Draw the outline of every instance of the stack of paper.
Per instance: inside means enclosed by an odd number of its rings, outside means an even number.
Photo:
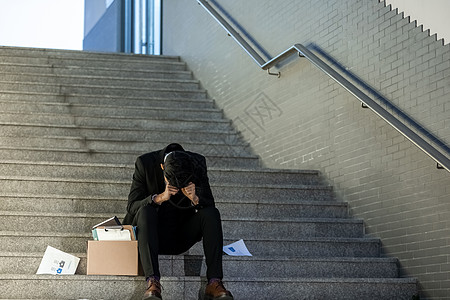
[[[101,241],[113,240],[118,241],[130,241],[132,240],[130,231],[121,227],[122,228],[102,227],[96,227],[98,228],[92,230],[92,232],[94,240]]]
[[[136,240],[135,227],[128,225],[122,225],[118,218],[115,216],[108,219],[92,227],[92,233],[94,241],[127,241]]]

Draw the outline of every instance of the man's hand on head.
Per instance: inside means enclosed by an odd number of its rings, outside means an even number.
[[[181,190],[185,196],[189,198],[194,205],[196,205],[199,203],[199,199],[197,195],[196,194],[195,184],[191,182],[187,185],[187,186],[181,189]]]
[[[170,185],[171,184],[166,184],[166,188],[164,192],[160,194],[157,195],[154,200],[155,203],[160,204],[164,202],[169,200],[171,196],[177,194],[179,190],[179,189],[175,187]]]

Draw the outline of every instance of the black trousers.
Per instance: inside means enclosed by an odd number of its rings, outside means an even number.
[[[133,225],[137,227],[137,233],[139,253],[144,273],[147,279],[150,276],[161,276],[159,268],[158,254],[177,255],[187,251],[196,243],[202,239],[207,269],[207,278],[223,278],[222,262],[223,242],[223,237],[221,220],[219,211],[214,207],[209,207],[201,209],[178,225],[177,223],[177,228],[171,228],[164,226],[160,216],[158,216],[158,209],[150,204],[141,208],[136,215],[133,221]]]

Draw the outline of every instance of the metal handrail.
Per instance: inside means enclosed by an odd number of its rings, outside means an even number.
[[[404,136],[430,157],[435,160],[439,168],[443,168],[450,172],[450,161],[448,153],[445,155],[413,131],[402,122],[382,107],[349,81],[333,69],[322,60],[301,44],[295,44],[277,56],[271,59],[266,62],[214,8],[205,0],[196,0],[228,33],[259,66],[262,70],[267,70],[269,74],[280,76],[280,73],[270,73],[270,68],[276,65],[293,54],[297,54],[308,59],[313,64],[334,80],[348,91],[360,101]]]

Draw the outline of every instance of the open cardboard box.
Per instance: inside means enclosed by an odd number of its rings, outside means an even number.
[[[99,241],[89,240],[87,250],[87,275],[122,275],[135,276],[139,275],[138,260],[138,243],[134,235],[132,226],[128,225],[124,225],[124,230],[130,230],[132,241]]]

